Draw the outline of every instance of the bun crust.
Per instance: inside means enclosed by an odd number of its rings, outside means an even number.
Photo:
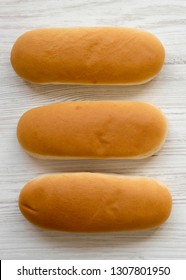
[[[103,101],[82,101],[78,102],[67,102],[44,106],[32,109],[23,114],[19,121],[17,129],[17,135],[19,142],[25,150],[33,156],[46,158],[57,158],[61,159],[66,158],[143,158],[151,155],[158,150],[164,143],[167,131],[167,122],[163,114],[155,107],[149,104],[141,102]]]
[[[118,27],[84,27],[80,28],[54,28],[38,29],[27,32],[18,38],[12,49],[11,56],[11,62],[14,69],[19,76],[28,81],[35,83],[57,83],[80,84],[139,84],[144,83],[152,79],[161,69],[164,62],[165,53],[161,42],[152,34],[138,29]]]
[[[59,174],[53,174],[37,178],[31,181],[22,189],[19,199],[19,206],[22,213],[31,223],[50,229],[75,232],[97,232],[118,231],[139,230],[146,229],[158,226],[164,222],[170,214],[172,203],[171,195],[166,187],[160,183],[152,179],[144,177],[123,177],[89,173],[64,173]]]

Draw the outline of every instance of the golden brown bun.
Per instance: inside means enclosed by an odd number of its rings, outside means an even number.
[[[19,199],[19,206],[22,213],[31,223],[50,229],[77,232],[95,232],[118,231],[139,230],[146,229],[158,226],[164,222],[169,216],[171,211],[172,203],[171,195],[166,187],[161,183],[146,177],[123,177],[100,174],[88,173],[62,173],[60,174],[53,174],[34,179],[27,184],[21,191]]]
[[[11,56],[11,62],[14,69],[19,76],[28,81],[35,83],[57,83],[80,84],[139,84],[144,83],[152,79],[161,69],[164,62],[165,53],[161,42],[152,34],[138,29],[118,27],[89,27],[84,28],[56,28],[38,29],[27,32],[18,38],[12,49]]]
[[[23,114],[19,121],[17,129],[17,136],[20,143],[25,150],[33,156],[47,158],[126,158],[143,158],[151,155],[157,151],[162,145],[165,139],[167,130],[167,123],[163,114],[155,107],[149,104],[140,102],[104,101],[81,101],[79,102],[67,102],[44,106],[32,109]]]

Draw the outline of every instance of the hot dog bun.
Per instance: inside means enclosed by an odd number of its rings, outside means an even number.
[[[56,28],[38,29],[27,32],[18,38],[12,49],[11,56],[11,62],[14,69],[19,76],[28,81],[35,83],[57,83],[80,84],[122,84],[131,85],[144,83],[152,79],[161,69],[164,62],[165,53],[161,42],[152,34],[138,29],[118,27],[87,27],[85,28]]]
[[[50,229],[65,231],[80,232],[95,232],[118,231],[139,230],[146,229],[158,226],[164,222],[168,217],[171,211],[172,202],[171,195],[166,187],[161,183],[146,177],[123,177],[100,174],[88,173],[63,173],[59,174],[53,174],[37,178],[31,181],[22,189],[19,199],[19,206],[22,213],[31,223]]]
[[[151,155],[160,149],[165,139],[167,131],[167,123],[163,114],[155,107],[149,104],[140,102],[104,101],[83,101],[78,102],[67,102],[44,106],[32,109],[23,114],[19,121],[17,129],[17,135],[19,142],[26,151],[34,156],[46,159],[51,158],[55,159],[76,158],[143,158]]]

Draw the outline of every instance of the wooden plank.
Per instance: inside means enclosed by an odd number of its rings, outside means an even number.
[[[118,0],[114,1],[108,0],[72,0],[55,1],[43,0],[34,2],[30,0],[0,0],[0,32],[1,36],[0,71],[0,130],[1,134],[0,143],[0,187],[1,191],[0,202],[0,259],[150,259],[186,259],[186,253],[186,129],[186,38],[185,34],[186,26],[186,1],[182,0],[175,1],[171,0],[157,1]],[[39,27],[84,26],[98,26],[101,25],[139,27],[150,31],[158,36],[164,44],[166,49],[166,63],[160,74],[150,83],[138,86],[88,86],[66,85],[35,85],[24,82],[14,73],[9,62],[10,52],[13,43],[18,36],[27,30]],[[20,214],[17,203],[19,191],[27,181],[34,177],[45,173],[58,172],[75,172],[78,171],[113,173],[128,175],[138,175],[155,177],[168,185],[173,195],[173,212],[168,222],[155,230],[127,233],[91,234],[76,234],[56,232],[40,229],[28,223]],[[169,132],[167,140],[161,152],[150,158],[139,161],[131,160],[80,160],[46,161],[31,158],[22,151],[16,139],[16,127],[18,120],[22,113],[30,108],[55,102],[74,100],[139,100],[149,102],[161,108],[168,118],[169,124]]]

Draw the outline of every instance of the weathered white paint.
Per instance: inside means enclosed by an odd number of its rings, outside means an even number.
[[[140,0],[114,0],[94,0],[90,1],[80,0],[37,0],[0,0],[0,7],[0,164],[0,259],[146,259],[186,259],[186,253],[186,30],[186,1],[182,0]],[[18,36],[29,29],[41,27],[82,26],[94,26],[107,25],[138,27],[145,29],[157,35],[165,45],[166,51],[166,63],[161,73],[152,81],[145,85],[133,86],[94,86],[62,85],[35,85],[26,83],[16,76],[9,62],[11,46]],[[115,173],[129,175],[152,176],[168,185],[173,195],[173,209],[172,214],[168,222],[157,229],[149,231],[126,233],[96,234],[77,234],[54,232],[40,229],[30,224],[23,218],[18,209],[17,202],[19,191],[27,181],[36,176],[46,173],[82,171]],[[16,140],[16,126],[19,118],[23,112],[30,108],[55,102],[71,100],[141,100],[153,103],[161,108],[169,120],[169,134],[164,147],[158,155],[140,161],[130,160],[82,160],[46,161],[34,159],[23,152]]]

